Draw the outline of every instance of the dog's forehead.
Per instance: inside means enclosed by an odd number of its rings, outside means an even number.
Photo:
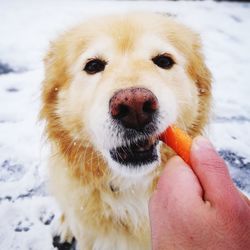
[[[105,34],[103,33],[93,39],[93,41],[89,43],[82,55],[81,58],[85,60],[89,58],[100,57],[108,61],[114,57],[124,57],[124,55],[131,56],[131,60],[134,56],[136,58],[147,59],[160,54],[167,53],[172,55],[174,59],[181,63],[185,63],[185,58],[172,43],[165,37],[152,32],[145,32],[138,35],[133,35],[123,34],[121,30],[116,35],[118,36],[113,36],[113,34]]]
[[[117,50],[122,52],[126,52],[133,51],[138,40],[142,35],[143,33],[143,28],[135,24],[137,23],[132,24],[131,22],[127,22],[123,21],[124,22],[119,22],[117,23],[115,22],[110,25],[110,28],[107,33],[112,40]]]

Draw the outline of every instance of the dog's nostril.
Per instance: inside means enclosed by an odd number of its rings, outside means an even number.
[[[129,108],[128,106],[124,104],[120,104],[118,107],[118,112],[116,117],[119,118],[120,118],[124,117],[128,115],[130,111],[129,112]]]
[[[152,113],[156,110],[153,108],[152,102],[150,101],[146,101],[143,105],[143,112],[148,113]]]

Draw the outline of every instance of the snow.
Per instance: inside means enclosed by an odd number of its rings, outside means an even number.
[[[235,182],[246,194],[250,195],[250,103],[248,98],[250,91],[250,54],[250,3],[218,3],[210,1],[200,2],[183,2],[141,1],[137,2],[73,1],[66,0],[42,1],[0,1],[0,14],[1,18],[0,33],[0,98],[0,219],[1,223],[0,232],[0,249],[41,250],[54,249],[52,242],[52,222],[59,214],[59,210],[55,201],[48,193],[46,186],[47,175],[46,164],[47,147],[42,134],[43,125],[38,120],[40,89],[43,73],[42,59],[50,41],[67,28],[84,19],[94,15],[133,10],[147,10],[172,13],[180,20],[201,33],[208,65],[213,74],[214,80],[213,96],[215,100],[213,117],[207,133],[218,150],[229,164],[231,174]]]

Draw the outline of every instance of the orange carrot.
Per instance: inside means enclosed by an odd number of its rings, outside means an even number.
[[[190,153],[192,141],[191,137],[181,129],[174,126],[170,126],[164,131],[160,137],[160,141],[161,140],[175,151],[186,163],[190,165]]]

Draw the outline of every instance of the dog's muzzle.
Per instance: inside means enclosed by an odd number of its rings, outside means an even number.
[[[153,134],[156,129],[156,120],[158,113],[159,105],[156,96],[149,90],[145,88],[129,88],[120,90],[114,94],[110,100],[109,109],[110,114],[113,120],[122,131],[124,141],[123,145],[110,150],[110,154],[113,160],[114,160],[120,164],[130,166],[138,166],[148,164],[157,161],[158,157],[156,148],[158,141]]]

